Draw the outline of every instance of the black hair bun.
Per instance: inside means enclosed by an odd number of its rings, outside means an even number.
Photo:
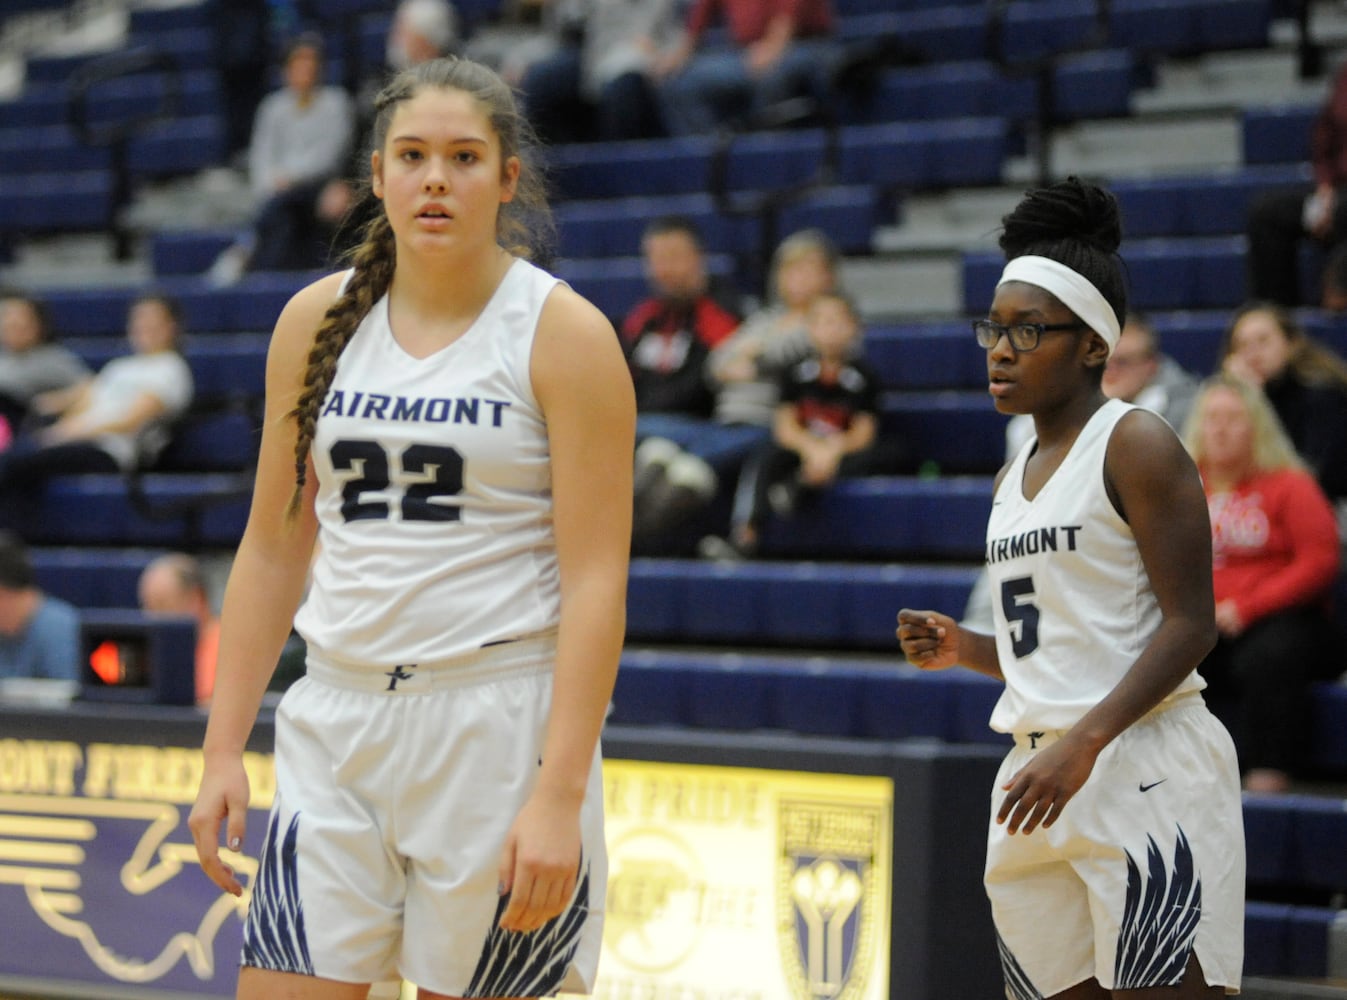
[[[1008,259],[1030,252],[1034,247],[1070,241],[1082,243],[1107,254],[1117,253],[1122,239],[1121,216],[1116,198],[1109,191],[1071,176],[1064,181],[1028,192],[1015,209],[1003,218],[999,245]]]

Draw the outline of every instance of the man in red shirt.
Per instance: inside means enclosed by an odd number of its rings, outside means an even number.
[[[684,42],[657,66],[657,74],[665,80],[662,92],[669,129],[677,134],[703,133],[791,97],[822,96],[837,53],[830,0],[697,0],[690,12]],[[720,19],[730,36],[726,42],[707,43],[706,33]]]

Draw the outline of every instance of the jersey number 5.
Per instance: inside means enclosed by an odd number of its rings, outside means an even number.
[[[404,487],[400,505],[401,519],[405,521],[459,521],[462,515],[460,505],[431,502],[434,498],[451,497],[462,492],[464,463],[461,454],[451,447],[416,444],[408,447],[397,457],[401,472],[412,481]],[[388,518],[392,507],[387,499],[376,498],[364,499],[365,494],[376,494],[388,489],[392,482],[390,475],[390,457],[379,443],[366,440],[339,440],[331,447],[330,456],[335,471],[357,473],[343,485],[341,511],[345,521]]]
[[[1003,580],[1001,587],[1001,602],[1003,612],[1010,626],[1013,652],[1017,658],[1023,658],[1038,648],[1039,609],[1033,602],[1035,594],[1032,576]]]

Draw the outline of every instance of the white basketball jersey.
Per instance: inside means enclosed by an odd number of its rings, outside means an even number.
[[[1026,464],[1038,441],[1034,437],[1021,448],[996,492],[987,530],[986,559],[992,589],[998,656],[1007,685],[990,718],[993,730],[1020,733],[1068,728],[1113,690],[1151,640],[1162,617],[1131,530],[1108,498],[1103,470],[1107,446],[1117,421],[1135,407],[1113,399],[1100,408],[1083,428],[1065,459],[1032,501],[1024,498],[1023,481]],[[1170,697],[1206,686],[1195,671],[1182,681]]]
[[[338,664],[375,667],[439,661],[492,643],[555,629],[559,618],[559,581],[552,519],[550,453],[545,419],[531,389],[530,356],[540,310],[559,280],[525,261],[516,260],[471,328],[429,358],[413,358],[394,341],[386,295],[366,315],[338,362],[336,376],[321,409],[312,450],[319,485],[316,500],[320,547],[308,596],[295,619],[313,655]]]

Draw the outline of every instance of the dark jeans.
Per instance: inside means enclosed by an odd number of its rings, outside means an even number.
[[[1309,717],[1308,684],[1331,673],[1325,666],[1330,647],[1328,622],[1320,611],[1308,609],[1294,609],[1257,621],[1236,639],[1222,638],[1198,670],[1210,685],[1205,695],[1211,708],[1226,725],[1235,741],[1243,769],[1272,768],[1294,773],[1306,751]]]
[[[1272,191],[1256,199],[1250,209],[1247,258],[1249,297],[1275,302],[1286,306],[1319,305],[1318,301],[1306,301],[1309,292],[1320,287],[1321,275],[1302,275],[1300,269],[1300,252],[1303,244],[1312,243],[1326,250],[1347,236],[1347,191],[1339,192],[1332,227],[1322,240],[1307,233],[1302,224],[1302,213],[1305,200],[1313,191],[1308,186]]]
[[[799,453],[771,441],[757,451],[746,463],[740,476],[731,515],[732,529],[744,526],[759,530],[770,514],[769,492],[774,485],[784,483],[794,487],[798,482],[797,473],[802,463]],[[880,441],[870,448],[843,456],[839,464],[836,479],[878,474],[890,471],[893,465],[889,449]],[[806,503],[824,489],[799,486],[799,498]]]
[[[249,263],[250,270],[303,270],[323,267],[327,263],[333,232],[316,214],[317,196],[325,184],[324,180],[296,185],[269,198],[259,209],[254,222],[255,247]]]
[[[92,442],[78,441],[42,446],[30,438],[21,438],[7,451],[0,455],[0,527],[15,529],[40,516],[43,488],[47,480],[55,476],[91,473],[114,473],[121,470],[110,454]]]

